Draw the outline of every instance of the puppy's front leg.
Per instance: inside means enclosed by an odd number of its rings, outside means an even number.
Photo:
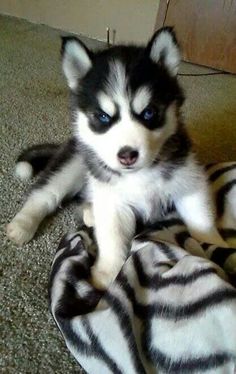
[[[94,226],[94,222],[93,213],[92,207],[90,203],[86,203],[84,204],[83,205],[83,220],[84,224],[88,227],[92,227]]]
[[[96,236],[98,247],[98,253],[96,261],[92,269],[92,281],[95,287],[102,289],[106,289],[108,286],[115,278],[119,272],[126,258],[130,243],[135,231],[135,218],[131,208],[116,204],[110,200],[106,199],[106,201],[98,199],[93,203],[93,210]]]
[[[215,223],[215,216],[213,206],[210,198],[207,191],[203,190],[204,191],[196,191],[191,194],[180,197],[175,201],[176,208],[182,218],[186,224],[192,236],[201,242],[204,242],[217,245],[222,247],[226,247],[227,245],[221,237],[216,228]]]

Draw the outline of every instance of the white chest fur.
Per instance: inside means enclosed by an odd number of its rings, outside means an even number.
[[[115,183],[109,184],[100,182],[92,178],[91,181],[91,196],[92,202],[98,199],[104,202],[104,211],[111,204],[117,206],[117,210],[121,210],[128,206],[134,208],[136,212],[141,215],[144,220],[152,220],[157,218],[162,213],[160,210],[162,206],[166,206],[171,196],[171,188],[170,182],[166,181],[161,174],[157,167],[152,169],[142,170],[135,173],[128,173],[119,179],[117,179]]]

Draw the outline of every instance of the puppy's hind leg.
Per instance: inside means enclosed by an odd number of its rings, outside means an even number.
[[[47,215],[52,213],[60,204],[65,197],[71,197],[81,190],[83,186],[85,178],[85,169],[80,155],[74,153],[66,162],[62,162],[57,168],[53,167],[43,174],[31,192],[22,208],[7,226],[7,235],[11,240],[20,245],[21,245],[31,240],[37,230],[38,226]]]

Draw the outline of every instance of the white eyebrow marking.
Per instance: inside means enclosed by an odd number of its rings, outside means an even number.
[[[114,103],[109,97],[109,96],[104,93],[105,92],[100,92],[97,97],[98,99],[99,104],[102,110],[110,116],[113,117],[115,115],[116,111],[116,107]]]
[[[152,94],[150,88],[147,86],[143,86],[139,88],[135,93],[132,103],[133,110],[138,114],[140,114],[148,105],[150,103]]]
[[[107,80],[106,87],[106,91],[109,96],[109,97],[113,98],[116,103],[123,109],[129,109],[129,96],[127,88],[127,81],[126,70],[124,64],[118,59],[114,59],[109,62],[109,74]]]

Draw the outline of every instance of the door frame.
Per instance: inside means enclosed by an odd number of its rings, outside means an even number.
[[[171,0],[159,0],[159,5],[157,13],[156,22],[155,21],[154,31],[155,31],[164,26],[166,18],[167,12],[168,12],[168,8],[170,1]]]

